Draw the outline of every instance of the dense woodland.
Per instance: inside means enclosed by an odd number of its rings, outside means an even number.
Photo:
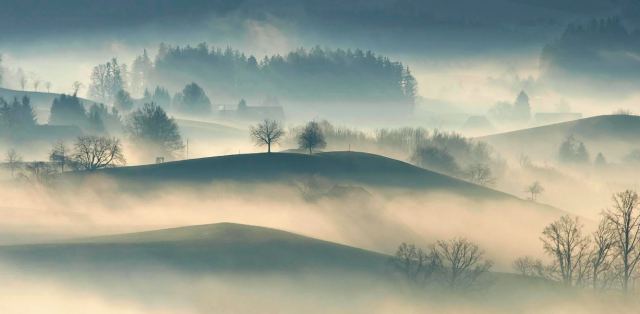
[[[640,63],[634,56],[640,52],[640,33],[636,30],[631,30],[618,18],[607,18],[605,19],[594,19],[585,23],[568,25],[563,34],[558,39],[544,47],[541,58],[542,63],[545,69],[552,74],[563,70],[578,74],[598,73],[598,75],[618,79],[626,77],[638,78]]]
[[[173,90],[178,90],[189,83],[194,82],[204,85],[211,94],[237,98],[246,97],[272,95],[280,98],[311,102],[338,102],[342,101],[395,104],[399,106],[411,106],[414,102],[417,84],[409,69],[401,63],[376,54],[370,51],[314,48],[308,50],[301,48],[284,56],[277,55],[267,56],[259,60],[254,56],[248,56],[241,52],[230,48],[223,49],[211,47],[204,43],[195,46],[175,47],[162,44],[153,63],[146,52],[135,60],[131,68],[131,76],[134,93],[144,87],[152,89],[156,86],[163,86]]]

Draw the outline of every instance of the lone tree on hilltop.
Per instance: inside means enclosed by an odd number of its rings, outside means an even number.
[[[307,124],[303,130],[298,136],[298,140],[299,148],[304,149],[309,151],[309,155],[313,153],[313,149],[318,148],[322,148],[326,147],[326,143],[324,135],[318,123],[314,121],[312,121]]]
[[[271,153],[271,145],[279,142],[285,133],[285,132],[278,121],[266,119],[256,126],[251,126],[250,131],[251,135],[258,146],[268,145],[268,153]]]

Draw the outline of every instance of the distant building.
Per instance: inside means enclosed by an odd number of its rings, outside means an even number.
[[[222,118],[238,120],[249,120],[254,121],[268,119],[282,121],[285,117],[283,108],[279,105],[252,106],[248,106],[244,100],[241,100],[237,106],[232,106],[222,105],[218,107],[218,115]]]
[[[544,112],[540,113],[536,113],[534,119],[535,119],[535,123],[539,125],[543,125],[563,122],[577,120],[583,117],[581,113],[568,112],[562,113],[564,112]]]

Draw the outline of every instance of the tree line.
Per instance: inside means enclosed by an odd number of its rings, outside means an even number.
[[[634,289],[635,282],[638,277],[638,262],[640,262],[640,200],[637,192],[629,190],[613,194],[611,207],[603,212],[597,228],[593,233],[589,234],[584,231],[584,226],[579,218],[566,215],[553,222],[544,228],[541,239],[545,253],[551,258],[551,263],[545,264],[542,260],[527,256],[516,259],[513,264],[514,270],[524,276],[537,277],[558,282],[568,287],[588,287],[596,290],[617,289],[627,292]]]
[[[308,50],[301,48],[291,52],[284,56],[277,55],[267,56],[260,60],[255,57],[230,48],[224,49],[209,47],[205,42],[194,47],[188,46],[183,47],[161,44],[153,62],[145,50],[133,63],[131,69],[131,87],[137,92],[156,86],[165,86],[176,90],[183,84],[196,81],[207,85],[207,89],[217,94],[239,97],[274,95],[284,98],[313,101],[366,101],[372,103],[393,103],[409,105],[414,103],[417,85],[416,81],[408,67],[399,62],[393,61],[370,51],[314,48]]]

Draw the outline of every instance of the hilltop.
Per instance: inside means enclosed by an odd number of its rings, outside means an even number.
[[[280,182],[316,177],[322,177],[338,184],[380,187],[444,191],[472,196],[492,198],[509,198],[509,195],[435,172],[414,166],[408,163],[374,154],[355,152],[326,152],[311,155],[294,153],[265,153],[230,155],[177,161],[157,164],[106,169],[90,173],[86,172],[70,174],[77,179],[81,179],[97,175],[105,176],[125,182],[152,184],[163,183],[201,183],[234,181],[251,183]]]
[[[357,248],[311,238],[296,234],[269,228],[229,223],[212,224],[183,227],[135,233],[77,239],[46,244],[21,245],[0,247],[0,260],[23,265],[57,269],[71,267],[90,270],[116,270],[120,267],[128,268],[143,267],[167,267],[184,272],[218,271],[281,271],[290,272],[298,270],[338,270],[368,272],[382,272],[389,256]]]
[[[573,135],[577,139],[584,142],[593,157],[600,151],[608,155],[623,155],[633,148],[637,148],[640,143],[640,116],[630,115],[603,115],[566,122],[526,129],[480,137],[479,140],[487,142],[502,152],[512,152],[516,154],[521,153],[542,158],[554,158],[560,145],[568,136]]]

